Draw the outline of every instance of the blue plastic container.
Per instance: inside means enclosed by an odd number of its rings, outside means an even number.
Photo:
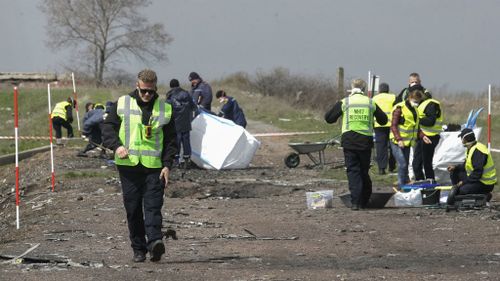
[[[439,184],[432,180],[423,180],[425,181],[421,181],[415,182],[411,184],[404,185],[401,187],[402,191],[407,192],[414,189],[433,189],[437,186],[439,186]]]

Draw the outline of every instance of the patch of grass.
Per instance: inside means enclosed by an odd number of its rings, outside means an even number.
[[[264,96],[258,93],[241,90],[233,86],[227,86],[223,84],[213,84],[213,90],[224,89],[228,95],[235,97],[243,109],[247,119],[260,121],[277,127],[285,131],[325,131],[325,134],[311,135],[292,137],[291,141],[297,142],[308,141],[324,141],[340,134],[340,122],[337,124],[327,124],[323,119],[324,112],[316,112],[302,108],[298,108],[279,98],[268,96]],[[218,112],[219,104],[214,104],[212,110]]]
[[[114,172],[94,171],[70,171],[62,174],[61,175],[62,178],[67,179],[86,178],[91,178],[102,177],[102,178],[115,174]]]
[[[19,136],[49,136],[49,127],[48,123],[49,113],[47,92],[47,88],[27,88],[19,87],[18,104],[19,117],[18,132]],[[83,126],[82,122],[85,112],[84,103],[91,101],[105,104],[106,100],[116,100],[118,96],[127,93],[127,90],[104,88],[79,88],[78,91],[79,111],[80,125]],[[0,91],[0,125],[0,136],[14,136],[14,99],[13,90],[4,87]],[[68,96],[72,96],[72,88],[57,88],[51,90],[51,109],[53,109],[56,103],[67,99]],[[48,140],[42,141],[19,140],[19,150],[21,151],[50,144]],[[0,140],[0,154],[7,154],[15,152],[15,145],[14,140]],[[72,125],[75,132],[75,136],[79,136],[76,114],[74,110],[74,121]],[[63,128],[63,137],[67,131]]]

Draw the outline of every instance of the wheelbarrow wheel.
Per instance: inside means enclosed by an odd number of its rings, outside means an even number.
[[[299,154],[295,153],[290,153],[285,159],[285,165],[289,168],[293,168],[297,167],[300,163],[300,158]]]

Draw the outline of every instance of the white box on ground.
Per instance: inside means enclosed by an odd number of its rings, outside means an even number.
[[[242,127],[229,120],[208,113],[202,112],[192,121],[192,129],[190,137],[192,152],[191,160],[199,166],[206,169],[240,169],[247,168],[260,145],[260,142]]]
[[[398,207],[408,207],[421,206],[422,204],[422,199],[421,190],[419,189],[413,189],[408,192],[397,192],[393,195],[394,201],[394,205]]]
[[[333,190],[319,190],[321,191],[311,192],[306,192],[307,207],[308,209],[327,208],[332,208],[333,206]]]

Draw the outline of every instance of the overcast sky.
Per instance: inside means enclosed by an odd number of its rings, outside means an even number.
[[[175,77],[186,83],[188,72],[196,71],[205,79],[214,79],[239,71],[244,71],[253,74],[259,70],[267,71],[277,67],[286,67],[293,73],[334,77],[338,66],[343,66],[348,77],[366,77],[369,70],[378,74],[396,91],[405,86],[409,72],[420,72],[424,85],[434,92],[463,90],[477,92],[486,90],[488,84],[500,85],[500,0],[490,0],[289,0],[155,0],[152,5],[141,11],[153,22],[162,22],[175,40],[167,48],[170,62],[148,65],[158,71],[161,81],[165,83]],[[0,71],[62,71],[61,64],[68,62],[68,53],[52,53],[46,46],[45,17],[37,8],[38,0],[0,0]],[[134,74],[146,66],[132,61],[121,66]]]

